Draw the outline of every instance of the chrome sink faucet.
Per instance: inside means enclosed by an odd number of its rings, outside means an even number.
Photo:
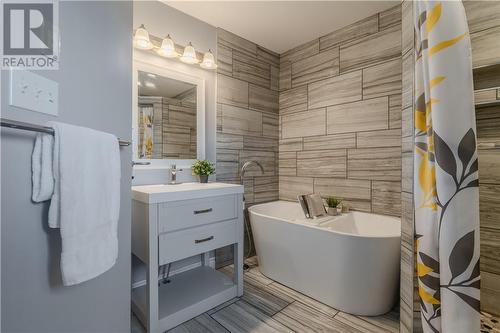
[[[176,164],[171,164],[170,169],[171,180],[169,184],[173,185],[178,184],[176,180],[176,175],[178,171],[182,171],[182,169],[177,169]]]

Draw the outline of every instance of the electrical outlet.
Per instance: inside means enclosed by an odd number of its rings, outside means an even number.
[[[42,76],[29,71],[21,70],[10,70],[10,105],[33,111],[56,116],[58,115],[58,83]]]

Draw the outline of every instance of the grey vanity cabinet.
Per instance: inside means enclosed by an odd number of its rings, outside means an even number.
[[[209,186],[201,186],[201,189],[189,190],[179,196],[179,189],[173,189],[175,195],[157,196],[151,195],[147,186],[133,187],[132,253],[147,266],[146,284],[132,289],[132,309],[150,333],[163,332],[201,314],[206,311],[226,301],[243,294],[243,188],[237,185],[221,184],[211,191]],[[214,269],[213,264],[209,259],[211,251],[231,244],[235,247],[234,274],[232,278]],[[170,277],[170,282],[165,284],[158,282],[159,270],[160,266],[184,259],[200,254],[201,262],[193,268]]]

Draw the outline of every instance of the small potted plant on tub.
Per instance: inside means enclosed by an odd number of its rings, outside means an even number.
[[[339,211],[340,205],[342,201],[340,198],[338,198],[331,196],[333,197],[327,197],[326,199],[326,203],[328,207],[327,210],[328,215],[335,216],[339,214]]]
[[[193,174],[198,176],[200,183],[207,183],[208,181],[208,177],[213,174],[215,173],[215,169],[214,164],[207,160],[196,160],[196,161],[192,166],[192,172]]]

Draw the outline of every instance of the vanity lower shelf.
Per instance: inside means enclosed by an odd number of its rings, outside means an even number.
[[[165,284],[161,283],[158,288],[159,303],[158,315],[159,325],[162,330],[166,330],[176,326],[193,317],[201,314],[211,308],[216,306],[229,299],[237,296],[237,286],[230,277],[207,266],[203,266],[175,275],[170,278],[170,283]],[[147,285],[132,289],[132,304],[134,308],[134,312],[139,314],[139,318],[146,326],[147,300]]]

